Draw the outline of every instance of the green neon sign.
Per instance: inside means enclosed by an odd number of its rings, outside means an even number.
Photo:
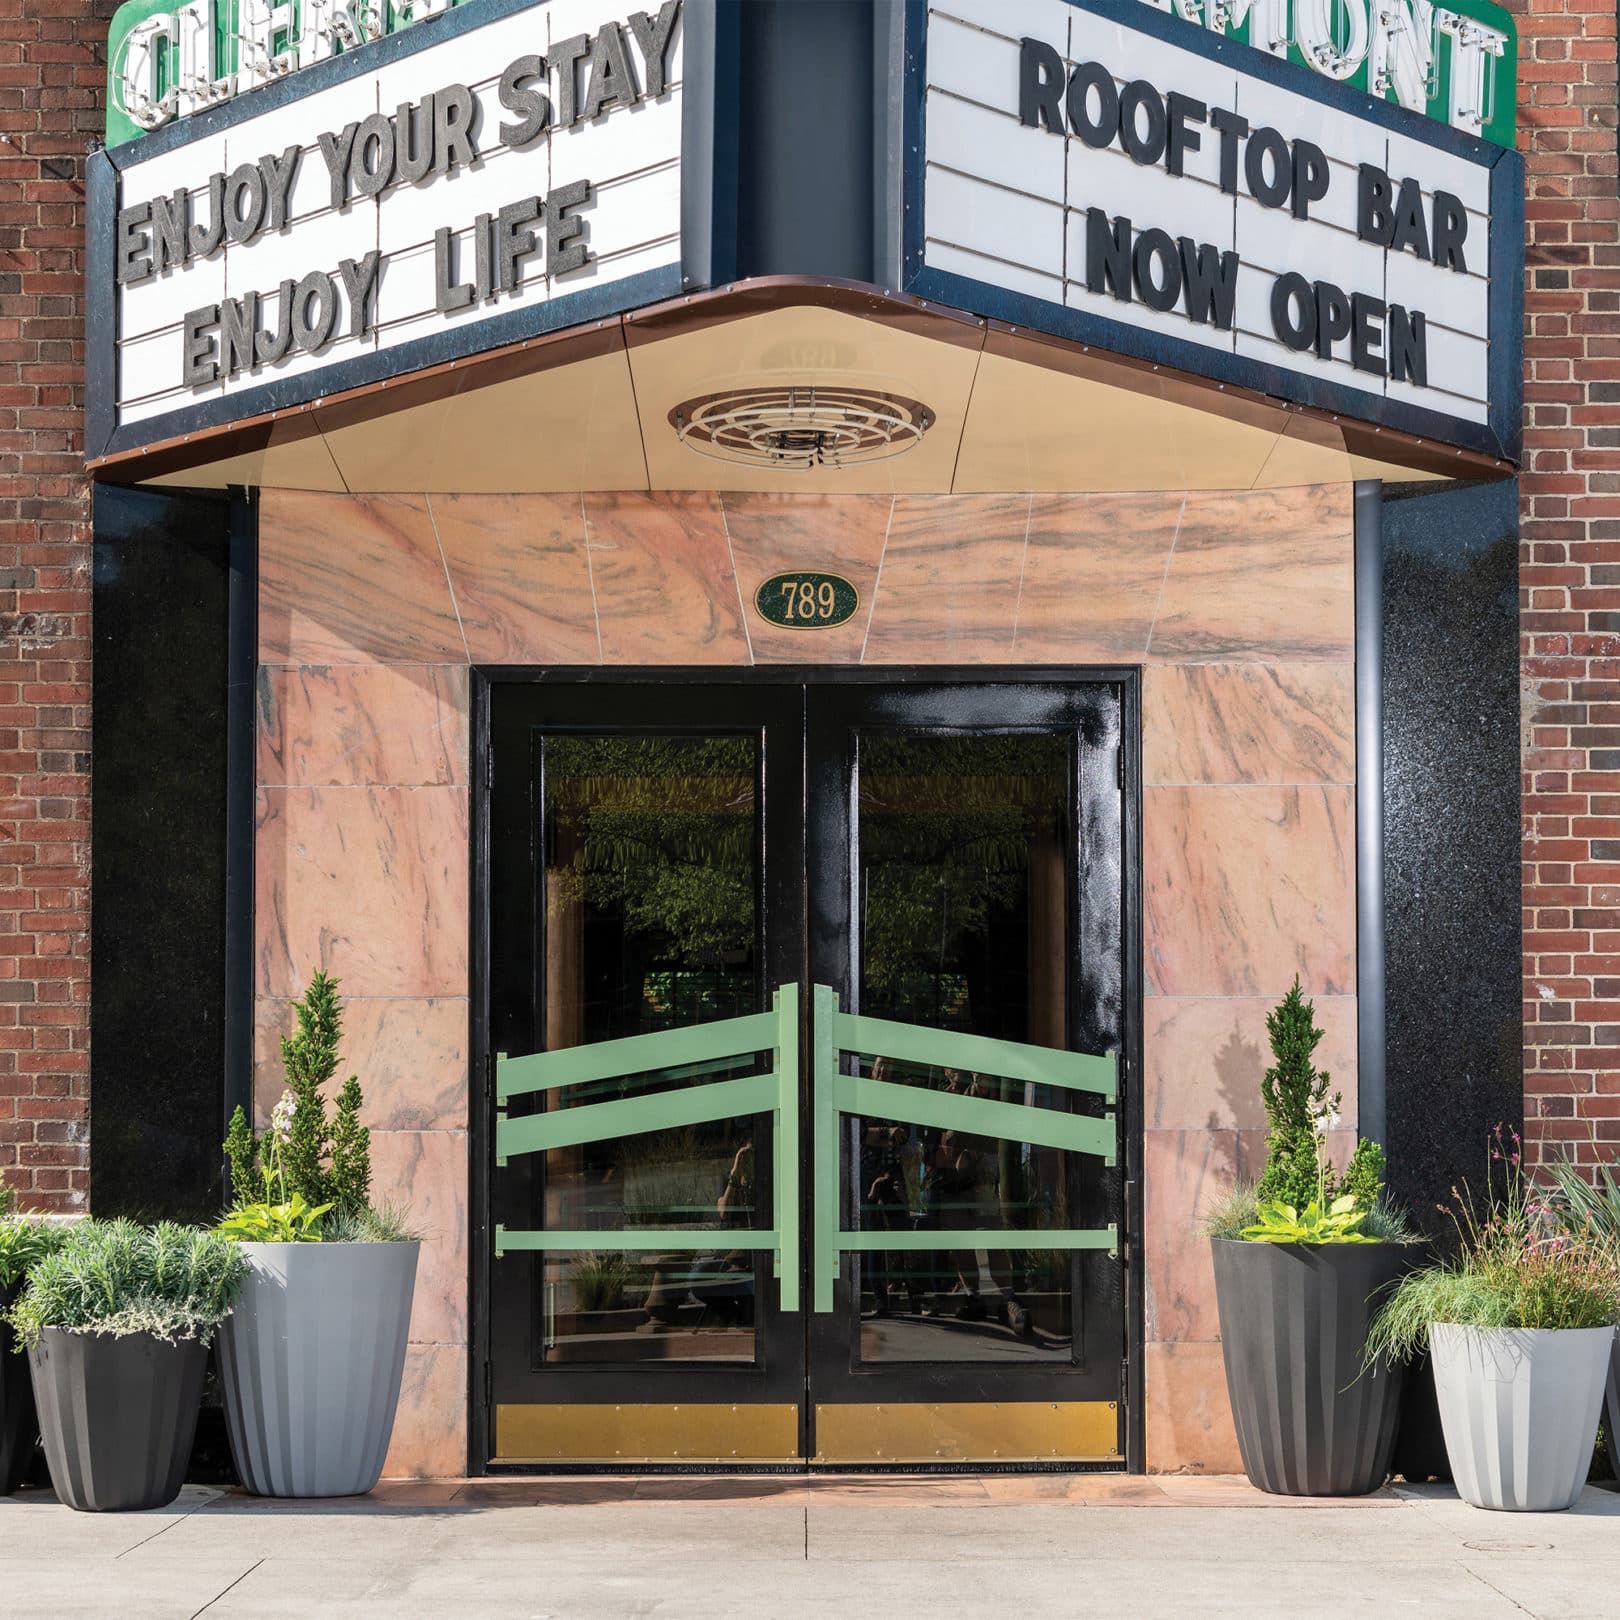
[[[125,0],[109,26],[106,143],[111,146],[279,80],[298,69],[347,52],[450,10],[463,0]]]
[[[1517,31],[1511,14],[1491,0],[1204,0],[1142,0],[1157,9],[1235,39],[1382,100],[1394,102],[1469,134],[1510,148],[1515,144]]]

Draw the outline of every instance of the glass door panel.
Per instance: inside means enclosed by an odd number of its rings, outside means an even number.
[[[1067,1017],[1069,838],[1073,740],[1063,735],[878,735],[859,738],[855,796],[856,894],[860,1008],[902,1023],[1039,1045],[1063,1046]],[[860,1257],[860,1360],[888,1362],[1069,1362],[1073,1352],[1073,1283],[1067,1254],[1018,1250],[872,1252]],[[1057,1149],[875,1119],[859,1121],[852,1191],[860,1230],[899,1231],[1070,1228],[1079,1162]],[[1067,1111],[1068,1098],[1048,1087],[950,1068],[908,1067],[877,1057],[865,1069],[873,1078],[942,1092]]]
[[[544,1036],[547,1051],[730,1019],[762,1009],[761,875],[763,835],[758,735],[540,734]],[[755,1301],[761,1291],[757,1254],[726,1242],[726,1233],[766,1224],[770,1189],[755,1172],[770,1161],[768,1118],[744,1117],[593,1141],[547,1152],[541,1174],[544,1225],[552,1230],[713,1230],[714,1247],[698,1253],[583,1251],[545,1255],[540,1332],[543,1362],[606,1365],[755,1359]],[[561,1088],[550,1101],[561,1108],[640,1099],[760,1072],[759,1056],[667,1068]]]

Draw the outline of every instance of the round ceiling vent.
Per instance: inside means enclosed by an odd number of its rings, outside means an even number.
[[[727,462],[792,470],[846,467],[900,455],[918,444],[935,419],[933,413],[916,400],[867,389],[816,384],[745,388],[702,396],[680,404],[668,416],[682,443],[700,455]]]

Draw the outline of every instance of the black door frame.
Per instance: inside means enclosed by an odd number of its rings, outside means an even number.
[[[1145,1341],[1145,1253],[1142,1238],[1143,1100],[1142,1096],[1141,673],[1139,667],[1081,666],[860,667],[784,665],[716,668],[676,666],[574,667],[474,666],[471,672],[470,966],[469,1219],[468,1474],[545,1473],[529,1465],[503,1465],[490,1462],[493,1425],[491,1311],[494,1054],[491,1044],[492,910],[490,886],[491,806],[495,748],[492,726],[494,689],[501,686],[577,686],[647,683],[693,687],[869,685],[899,688],[998,685],[1112,684],[1120,692],[1123,1027],[1121,1046],[1122,1198],[1121,1260],[1125,1289],[1126,1471],[1145,1471],[1144,1345]],[[728,1472],[732,1469],[679,1463],[643,1468],[647,1472]],[[799,1466],[750,1466],[750,1472],[799,1472]],[[949,1465],[941,1471],[987,1472],[989,1465]],[[567,1472],[591,1471],[571,1463]]]

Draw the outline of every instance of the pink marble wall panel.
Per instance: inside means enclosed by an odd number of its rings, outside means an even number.
[[[258,679],[258,780],[261,785],[463,785],[467,782],[469,673],[465,666],[366,664],[341,666],[261,667]]]
[[[1251,659],[1269,663],[1318,658],[1345,661],[1354,657],[1353,496],[1349,484],[1250,492],[1188,494],[1149,647],[1151,660],[1174,662]]]
[[[259,528],[259,660],[265,664],[327,664],[379,662],[465,663],[467,654],[425,496],[345,496],[308,492],[266,490],[262,493]]]
[[[1149,995],[1236,996],[1282,994],[1298,971],[1308,992],[1351,994],[1355,983],[1354,792],[1348,787],[1149,788],[1143,793],[1146,980]]]
[[[348,996],[393,998],[467,995],[468,881],[468,796],[462,788],[266,788],[257,793],[256,868],[257,993],[282,1000],[298,995],[318,967],[339,977]]]
[[[746,614],[753,658],[756,663],[859,663],[865,646],[894,500],[887,496],[846,496],[755,494],[725,494],[721,496],[733,562]],[[848,579],[860,596],[857,612],[846,624],[828,629],[797,630],[765,621],[755,609],[755,595],[761,582],[780,572],[801,569],[829,571]]]
[[[1145,1347],[1146,1431],[1147,1465],[1150,1471],[1231,1474],[1243,1471],[1226,1386],[1222,1350],[1219,1342],[1195,1341],[1191,1342],[1151,1342]]]
[[[749,640],[719,497],[709,491],[652,495],[632,493],[589,494],[584,497],[590,567],[595,591],[603,661],[609,664],[745,664],[751,661]]]
[[[1144,1114],[1147,1130],[1216,1131],[1265,1129],[1261,1077],[1272,1061],[1265,1019],[1282,995],[1241,998],[1148,998],[1144,1005]],[[1333,1089],[1343,1093],[1345,1119],[1356,1118],[1357,1004],[1355,996],[1314,996],[1317,1023],[1325,1033],[1315,1055],[1316,1065],[1331,1075]]]
[[[372,1199],[379,1205],[397,1204],[407,1211],[410,1225],[423,1235],[409,1336],[413,1343],[458,1344],[467,1343],[467,1141],[464,1133],[452,1131],[377,1131],[370,1137],[373,1172]]]
[[[468,1355],[464,1344],[410,1344],[407,1349],[399,1407],[384,1470],[386,1477],[455,1478],[467,1472]]]
[[[357,1074],[364,1092],[364,1122],[374,1131],[466,1130],[468,1123],[468,1000],[463,996],[438,998],[349,998],[345,999],[342,1075]],[[257,1115],[262,1123],[286,1086],[279,1041],[293,1030],[296,1022],[292,1002],[261,997],[256,1003],[254,1092]]]
[[[1036,495],[1032,500],[1013,652],[1016,661],[1084,663],[1139,663],[1145,656],[1183,503],[1181,495],[1146,494],[1140,495]]]
[[[602,653],[586,538],[584,502],[580,495],[440,495],[429,498],[470,657],[475,663],[583,665],[601,662]]]
[[[1031,497],[1022,495],[954,496],[904,495],[896,498],[878,583],[864,662],[873,663],[993,663],[1011,660]]]
[[[1350,663],[1288,664],[1220,664],[1148,665],[1143,676],[1143,775],[1146,785],[1272,783],[1353,783],[1355,776],[1354,666]]]

